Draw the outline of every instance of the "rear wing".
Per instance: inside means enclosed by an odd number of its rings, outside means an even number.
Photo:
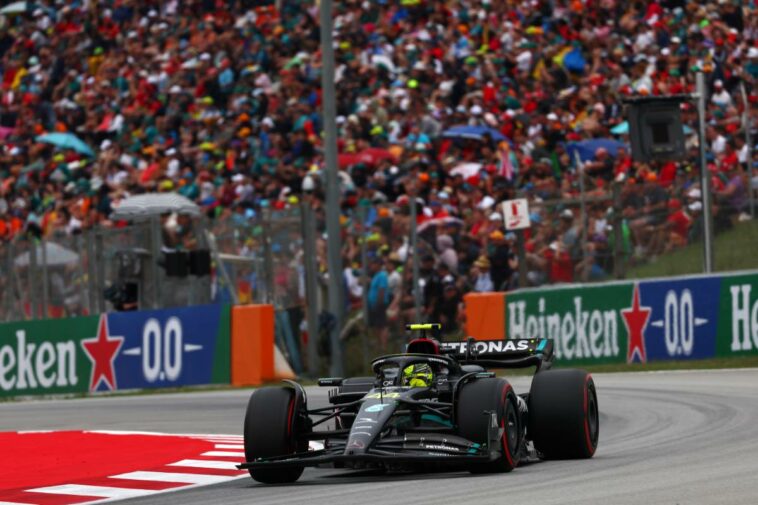
[[[553,349],[553,340],[540,338],[528,339],[516,339],[477,341],[470,336],[465,342],[444,342],[440,344],[441,353],[452,356],[462,364],[476,364],[491,368],[517,368],[535,366],[539,368],[549,368],[554,358]]]

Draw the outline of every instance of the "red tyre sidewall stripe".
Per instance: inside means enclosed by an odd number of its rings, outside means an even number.
[[[295,401],[296,401],[295,395],[293,395],[293,397],[290,402],[288,410],[287,423],[287,435],[290,436],[292,435],[292,422],[294,410]]]
[[[594,454],[595,448],[592,443],[589,426],[589,413],[588,408],[589,404],[588,400],[589,390],[589,383],[592,379],[591,374],[588,374],[585,380],[584,389],[584,426],[585,436],[588,452],[590,456]]]
[[[510,449],[508,442],[507,430],[505,426],[505,414],[507,411],[507,406],[503,418],[501,421],[501,426],[504,430],[502,438],[502,443],[505,455],[508,462],[511,467],[515,467],[515,463],[511,454]],[[507,396],[508,392],[512,390],[511,384],[507,384],[503,389],[501,401],[503,405],[507,400]]]

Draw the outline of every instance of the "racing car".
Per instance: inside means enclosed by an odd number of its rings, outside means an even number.
[[[331,387],[326,407],[309,408],[305,388],[293,381],[286,381],[284,386],[259,388],[250,397],[244,423],[244,445],[246,461],[237,468],[247,469],[254,480],[264,483],[287,483],[297,481],[306,467],[331,464],[336,467],[358,469],[375,468],[391,471],[418,470],[420,466],[466,469],[473,473],[511,472],[521,462],[548,459],[577,459],[593,457],[598,444],[599,424],[597,394],[591,374],[577,369],[551,369],[554,358],[552,340],[539,338],[484,341],[440,342],[441,324],[407,324],[407,330],[414,332],[405,353],[380,356],[371,363],[374,377],[319,379],[319,386]],[[509,382],[490,370],[535,367],[529,392],[517,395]]]

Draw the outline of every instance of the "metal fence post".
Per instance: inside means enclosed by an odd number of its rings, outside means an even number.
[[[14,291],[13,286],[13,267],[12,244],[6,244],[3,248],[3,253],[5,264],[5,283],[2,295],[3,301],[4,314],[3,321],[11,321],[10,317],[13,312],[13,295]]]
[[[153,216],[150,220],[150,226],[151,262],[151,272],[153,293],[152,308],[156,309],[162,307],[161,286],[159,278],[159,261],[161,256],[162,244],[161,225],[159,216]]]
[[[417,238],[417,211],[416,206],[417,204],[415,191],[411,191],[409,195],[410,217],[410,250],[412,254],[412,262],[414,306],[414,316],[416,322],[421,322],[421,306],[422,304],[420,286],[420,277]]]
[[[752,131],[752,119],[750,115],[750,107],[744,81],[741,81],[740,88],[744,107],[743,116],[743,126],[746,144],[747,156],[747,169],[746,171],[751,217],[755,218],[755,204],[754,200],[755,194],[752,185],[753,159]]]
[[[581,244],[582,264],[584,265],[582,277],[581,281],[586,283],[589,270],[587,267],[587,231],[588,223],[586,210],[585,195],[584,165],[579,155],[579,151],[575,151],[575,161],[577,165],[577,173],[579,177],[580,196]]]
[[[621,183],[615,183],[612,185],[613,199],[612,205],[613,211],[613,216],[614,250],[614,277],[622,280],[625,276],[625,261],[623,225],[621,194]]]
[[[42,280],[42,309],[43,319],[48,317],[49,311],[48,312],[49,294],[49,277],[47,251],[47,242],[45,238],[41,238],[41,242]]]
[[[526,262],[525,235],[524,229],[519,229],[515,231],[517,239],[518,274],[518,288],[524,288],[528,286],[528,278],[527,280],[528,271]],[[499,287],[495,288],[499,290]]]
[[[707,167],[706,158],[706,141],[705,126],[706,120],[705,113],[706,95],[705,76],[703,72],[697,72],[697,88],[698,104],[700,173],[701,177],[701,193],[703,210],[704,234],[704,273],[713,273],[713,227],[711,203],[710,180],[710,174]]]
[[[316,232],[315,217],[309,201],[302,204],[303,253],[303,263],[305,282],[306,306],[306,320],[308,335],[307,351],[308,355],[308,373],[315,377],[319,370],[319,364],[317,347],[318,331],[318,289],[316,247]]]
[[[369,316],[368,295],[369,287],[368,266],[367,233],[365,227],[367,216],[367,207],[362,205],[358,209],[358,218],[360,221],[360,225],[358,228],[360,231],[361,276],[362,292],[362,302],[363,318],[366,328],[369,329]],[[365,363],[369,359],[368,350],[367,332],[363,331],[361,334],[363,359]]]
[[[33,239],[30,242],[30,250],[29,248],[30,259],[28,272],[29,292],[30,314],[31,312],[32,319],[40,319],[40,306],[36,303],[38,299],[37,296],[38,292],[37,279],[38,278],[37,273],[38,262],[36,245]]]
[[[88,294],[85,290],[85,275],[82,258],[85,249],[82,246],[82,235],[76,235],[74,238],[74,244],[75,250],[79,251],[80,257],[77,263],[78,285],[79,298],[81,304],[78,308],[79,313],[76,315],[83,315],[82,312],[85,303],[88,303]]]
[[[265,302],[276,306],[275,301],[273,281],[274,277],[273,273],[274,269],[273,255],[272,251],[271,218],[270,210],[264,209],[262,214],[263,228],[264,262],[264,277],[266,298]]]
[[[18,270],[14,267],[12,258],[15,258],[18,249],[14,243],[10,241],[9,260],[9,272],[11,272],[14,293],[13,302],[14,309],[16,313],[22,315],[22,320],[26,320],[26,315],[24,305],[22,284],[22,280],[18,274]]]
[[[95,266],[96,274],[95,293],[97,304],[97,312],[101,314],[106,312],[106,305],[104,297],[105,283],[105,260],[102,231],[97,229],[95,232]]]
[[[88,300],[87,313],[90,314],[97,312],[97,284],[95,262],[97,261],[93,236],[94,232],[90,230],[84,234],[85,240],[85,245],[87,253],[87,270]]]

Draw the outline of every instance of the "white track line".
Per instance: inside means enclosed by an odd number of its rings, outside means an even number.
[[[193,484],[213,484],[234,479],[237,477],[197,474],[179,473],[146,471],[135,471],[113,476],[109,478],[160,482],[167,482]]]
[[[27,490],[30,492],[79,496],[89,496],[116,499],[121,499],[144,496],[148,495],[155,494],[157,490],[150,490],[112,487],[72,484],[61,485]]]
[[[34,505],[24,502],[12,502],[0,501],[0,505]]]
[[[209,434],[207,435],[185,435],[191,438],[209,439],[216,440],[241,440],[245,437],[242,435],[217,435]]]
[[[230,470],[237,470],[236,466],[236,462],[212,460],[204,460],[186,459],[167,465],[170,466],[185,467]]]
[[[214,447],[217,449],[231,449],[244,450],[244,445],[242,444],[216,444]]]
[[[244,452],[238,451],[209,451],[200,455],[206,457],[227,457],[244,458],[245,456]]]

